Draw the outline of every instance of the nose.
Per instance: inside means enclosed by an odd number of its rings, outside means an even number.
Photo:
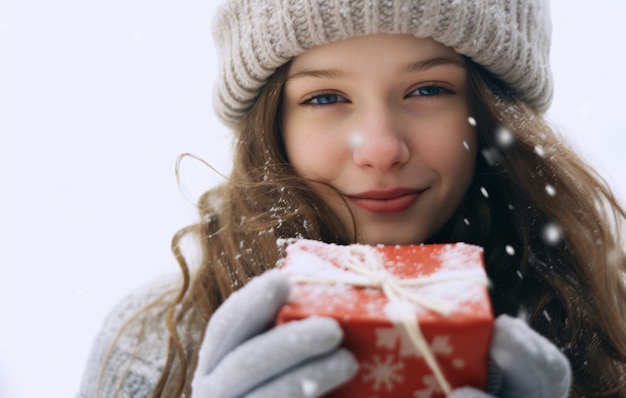
[[[353,160],[358,166],[381,172],[385,172],[395,168],[399,168],[407,162],[410,156],[410,152],[400,122],[391,110],[379,108],[375,110],[370,110],[360,118],[356,128],[350,138],[350,143],[353,153]]]

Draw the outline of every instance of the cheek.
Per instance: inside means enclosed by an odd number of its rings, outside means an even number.
[[[349,154],[347,150],[348,146],[342,134],[331,129],[321,129],[317,127],[314,128],[306,126],[296,126],[292,125],[285,126],[284,138],[288,159],[298,174],[303,177],[325,181],[331,179],[343,163]]]
[[[465,188],[469,183],[473,175],[477,148],[477,141],[476,134],[473,128],[464,119],[441,125],[432,131],[423,140],[419,147],[420,153],[437,172],[445,179],[453,183],[461,184]]]

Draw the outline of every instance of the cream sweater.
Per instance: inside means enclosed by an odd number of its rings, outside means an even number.
[[[78,398],[113,397],[127,397],[138,398],[149,397],[159,379],[167,354],[168,334],[165,324],[166,303],[174,297],[180,278],[169,275],[137,290],[121,301],[111,312],[106,319],[94,342],[83,377]],[[201,331],[195,331],[193,341],[187,344],[191,350],[198,341]],[[151,306],[139,316],[133,317],[161,296],[165,299]]]

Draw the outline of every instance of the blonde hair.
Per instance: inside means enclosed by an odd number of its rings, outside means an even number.
[[[475,178],[461,205],[451,219],[426,243],[463,241],[484,246],[487,271],[493,283],[492,298],[495,315],[526,313],[531,326],[552,341],[569,357],[574,373],[572,396],[626,396],[626,290],[623,279],[626,271],[626,257],[622,248],[621,227],[626,215],[605,182],[565,145],[541,116],[537,115],[505,85],[468,59],[468,100],[471,113],[476,121],[479,146]],[[250,279],[273,267],[282,254],[276,243],[278,238],[299,237],[343,244],[350,244],[356,230],[346,230],[328,207],[294,171],[287,161],[279,126],[281,93],[289,67],[286,63],[272,76],[236,132],[235,157],[231,176],[226,183],[205,193],[198,203],[201,221],[178,232],[171,244],[184,276],[178,297],[170,303],[167,324],[171,336],[167,361],[153,397],[175,397],[189,393],[200,339],[187,348],[188,336],[181,336],[181,321],[190,322],[183,329],[204,328],[213,313],[226,298]],[[179,248],[181,238],[193,235],[202,249],[202,260],[197,270],[190,270]],[[498,139],[503,127],[514,140],[508,145]],[[558,233],[548,239],[544,236],[546,227]]]

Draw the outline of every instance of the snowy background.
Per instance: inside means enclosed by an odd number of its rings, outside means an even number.
[[[129,0],[88,1],[68,0],[0,0],[0,320],[0,398],[66,398],[76,394],[91,342],[107,310],[129,290],[163,272],[178,270],[168,248],[171,237],[177,229],[195,220],[193,204],[199,193],[220,181],[218,175],[191,161],[182,163],[183,194],[178,188],[173,170],[179,153],[194,152],[227,173],[230,148],[227,131],[214,118],[210,104],[216,64],[210,29],[215,1]],[[626,3],[610,0],[553,0],[553,66],[557,93],[549,115],[576,148],[612,182],[621,198],[626,198],[625,162],[626,128],[626,45]]]

